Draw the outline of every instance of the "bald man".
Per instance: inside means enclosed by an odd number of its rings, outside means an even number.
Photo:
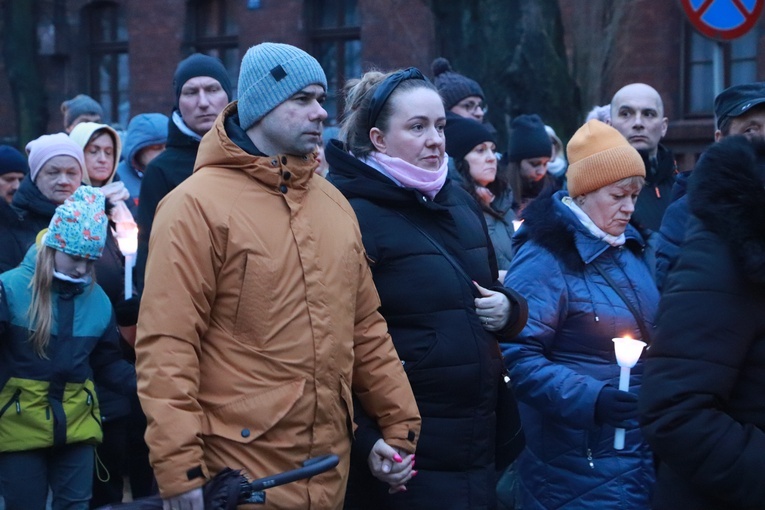
[[[665,117],[663,102],[658,92],[651,86],[641,83],[634,83],[625,86],[616,92],[611,102],[611,123],[642,156],[646,167],[646,182],[637,202],[633,220],[639,227],[652,231],[657,231],[661,224],[662,217],[671,200],[671,191],[676,170],[674,157],[670,150],[660,144],[660,140],[666,133],[669,120]]]

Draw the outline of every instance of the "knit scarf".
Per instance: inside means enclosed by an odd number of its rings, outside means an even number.
[[[374,152],[362,161],[390,178],[399,186],[418,190],[432,200],[441,189],[446,179],[448,168],[448,157],[445,153],[442,164],[436,171],[421,168],[411,164],[399,158],[389,156],[379,152]]]
[[[575,203],[571,197],[567,196],[562,198],[562,202],[569,207],[577,218],[588,230],[592,234],[597,238],[615,247],[622,246],[625,242],[625,235],[623,233],[618,236],[614,236],[607,233],[600,229],[580,207]]]

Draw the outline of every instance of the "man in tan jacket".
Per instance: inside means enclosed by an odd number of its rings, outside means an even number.
[[[324,474],[268,490],[266,509],[341,509],[346,485],[353,428],[352,392],[380,427],[382,437],[369,457],[372,469],[395,490],[401,490],[415,472],[410,465],[421,425],[416,403],[378,308],[380,304],[368,267],[356,218],[349,204],[336,189],[314,173],[315,152],[327,113],[321,106],[326,94],[326,76],[317,61],[300,49],[284,44],[264,43],[249,49],[243,60],[239,80],[239,102],[228,105],[201,142],[193,175],[160,202],[152,232],[136,347],[140,399],[149,421],[146,436],[165,509],[202,509],[201,485],[225,466],[242,470],[252,479],[296,468],[308,458],[332,452],[340,457],[340,465]]]

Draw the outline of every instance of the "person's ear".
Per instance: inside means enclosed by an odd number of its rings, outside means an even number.
[[[376,127],[372,127],[369,133],[370,140],[378,152],[382,153],[386,153],[387,146],[385,142],[384,135],[380,129]]]
[[[714,138],[715,142],[719,142],[724,136],[722,132],[719,129],[715,131]]]

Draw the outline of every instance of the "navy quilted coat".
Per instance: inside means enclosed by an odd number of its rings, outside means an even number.
[[[624,450],[613,449],[614,428],[595,422],[595,406],[599,391],[608,384],[618,387],[619,368],[616,362],[612,338],[630,335],[633,339],[641,336],[636,320],[622,300],[592,265],[596,262],[616,283],[641,314],[648,328],[652,329],[659,296],[648,269],[641,257],[643,241],[639,233],[630,226],[625,233],[627,240],[622,248],[613,247],[591,235],[561,200],[567,193],[561,191],[550,197],[534,201],[524,212],[525,222],[516,235],[516,253],[505,281],[528,300],[529,318],[525,328],[513,343],[502,345],[519,403],[528,446],[517,461],[524,510],[573,508],[648,509],[654,479],[652,456],[635,420],[633,428],[627,430]],[[630,391],[640,392],[642,362],[632,369]]]

